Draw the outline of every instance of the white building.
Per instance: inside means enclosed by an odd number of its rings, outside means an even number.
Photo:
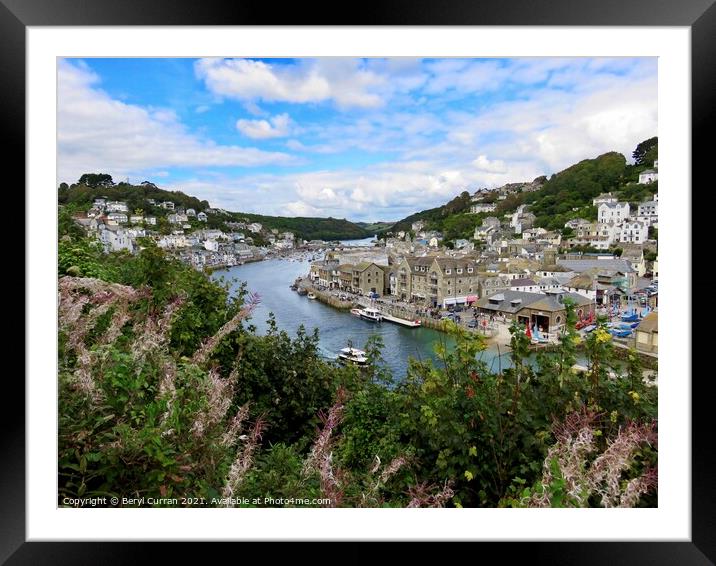
[[[639,184],[646,184],[654,182],[658,180],[658,172],[653,169],[648,169],[639,174]]]
[[[100,231],[99,237],[104,246],[105,252],[116,252],[124,250],[131,252],[134,250],[134,245],[130,236],[123,228],[110,226]]]
[[[575,229],[575,230],[581,226],[588,225],[592,224],[591,223],[590,221],[585,219],[579,218],[575,219],[573,219],[565,223],[565,228],[570,228]]]
[[[211,251],[218,252],[219,248],[219,245],[217,241],[213,240],[205,240],[204,243],[204,248],[209,251]]]
[[[175,248],[186,247],[189,245],[186,238],[183,234],[172,234],[163,236],[159,239],[157,243],[158,247],[163,248]]]
[[[184,214],[170,214],[167,218],[170,223],[174,224],[178,224],[186,222],[188,222],[188,217]]]
[[[187,216],[188,217],[196,217],[196,213],[195,209],[191,208],[188,208],[185,213]]]
[[[202,222],[207,222],[207,215],[203,212],[199,212],[197,215],[197,219]]]
[[[258,223],[253,223],[248,225],[248,229],[252,232],[255,233],[259,233],[262,229],[262,224]]]
[[[165,201],[161,203],[160,202],[160,206],[165,209],[169,210],[173,210],[175,209],[175,205],[173,202],[169,201]]]
[[[129,221],[130,219],[131,224],[139,224],[143,222],[145,218],[141,215],[131,215]]]
[[[625,222],[621,225],[621,229],[619,241],[622,243],[629,243],[642,244],[648,239],[648,224],[638,221],[631,221],[629,222]]]
[[[598,206],[598,221],[601,223],[608,223],[619,224],[628,219],[630,212],[630,207],[628,202],[623,203],[618,202],[614,203],[603,203]]]
[[[115,222],[120,224],[128,222],[127,214],[120,212],[111,212],[106,216],[109,221]]]
[[[536,293],[540,293],[540,285],[533,280],[529,278],[524,278],[518,276],[510,280],[510,290],[515,291]],[[514,274],[505,274],[508,277]]]
[[[612,204],[618,202],[618,198],[610,193],[603,193],[593,199],[593,205],[598,207],[602,204]]]
[[[658,222],[658,200],[644,201],[638,205],[637,220],[644,222],[650,225]]]
[[[111,201],[106,204],[106,208],[107,212],[128,212],[128,207],[126,203],[117,201]]]
[[[496,203],[477,203],[472,205],[471,204],[470,212],[473,213],[494,212],[496,209]]]

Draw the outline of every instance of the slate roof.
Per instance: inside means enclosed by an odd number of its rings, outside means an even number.
[[[513,279],[510,283],[511,288],[512,287],[527,286],[536,286],[537,284],[535,281],[530,278],[516,278],[518,279]]]
[[[648,332],[650,333],[654,332],[658,332],[658,312],[652,312],[645,317],[640,323],[637,328],[638,331]]]
[[[604,270],[617,271],[625,273],[630,273],[635,271],[628,261],[620,259],[591,259],[569,260],[558,259],[557,263],[574,271],[580,273],[593,269]]]
[[[577,305],[591,304],[592,300],[575,293],[565,293],[549,295],[516,291],[509,291],[507,290],[498,294],[479,299],[475,305],[480,308],[499,312],[516,313],[526,307],[533,309],[545,311],[560,311],[566,309],[560,298],[568,297]],[[517,304],[513,304],[513,301],[521,301]]]

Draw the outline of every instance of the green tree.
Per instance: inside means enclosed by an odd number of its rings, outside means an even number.
[[[632,155],[636,165],[644,165],[651,166],[654,160],[658,158],[658,137],[652,137],[638,144]]]
[[[114,185],[111,175],[103,173],[84,173],[78,181],[79,184],[84,185],[95,188],[100,187],[110,187]]]

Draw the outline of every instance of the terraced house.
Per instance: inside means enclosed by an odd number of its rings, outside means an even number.
[[[383,295],[385,291],[385,268],[373,262],[361,262],[355,265],[347,263],[335,267],[333,272],[335,276],[335,280],[339,283],[341,289],[354,293],[365,295],[376,293]]]
[[[398,296],[404,300],[411,300],[431,306],[440,306],[445,307],[452,304],[470,304],[476,301],[478,297],[478,286],[479,280],[476,260],[468,258],[425,257],[405,258],[398,268],[397,284]]]

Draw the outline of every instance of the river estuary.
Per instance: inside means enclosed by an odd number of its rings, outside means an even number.
[[[397,380],[405,375],[409,357],[437,360],[433,346],[442,341],[449,347],[454,346],[454,340],[444,333],[426,328],[407,328],[387,322],[373,323],[358,318],[345,311],[340,311],[322,303],[297,294],[289,288],[297,277],[306,275],[309,270],[309,261],[281,259],[271,259],[264,261],[250,263],[214,272],[212,278],[217,279],[222,277],[231,283],[231,289],[237,289],[241,281],[245,281],[248,290],[259,294],[261,301],[253,314],[251,322],[260,334],[266,333],[269,313],[273,313],[278,327],[293,336],[301,324],[310,332],[318,327],[320,352],[325,358],[335,359],[340,349],[345,347],[350,340],[355,348],[363,348],[371,333],[380,335],[384,343],[383,358]],[[503,354],[499,359],[497,351],[488,349],[480,355],[496,370],[509,366],[509,358]]]

